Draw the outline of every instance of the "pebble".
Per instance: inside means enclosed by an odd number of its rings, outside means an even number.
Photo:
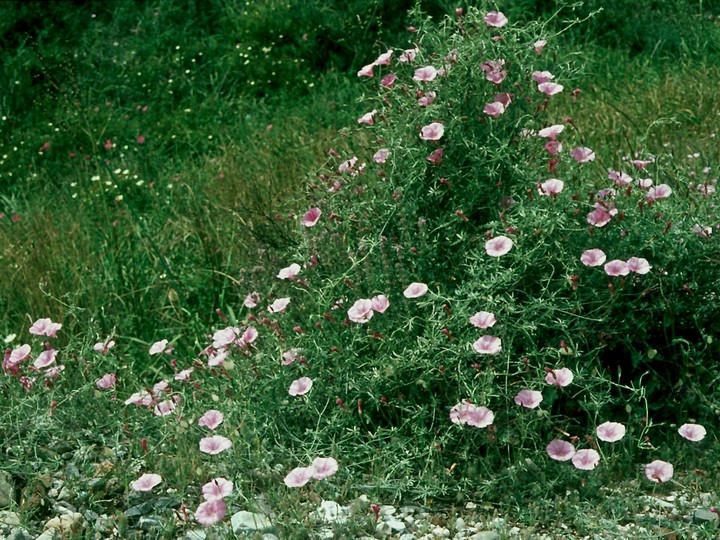
[[[239,511],[231,517],[231,526],[234,533],[238,534],[242,532],[252,531],[269,532],[274,528],[268,517],[262,514],[254,513],[246,511]]]
[[[693,515],[693,522],[703,524],[707,523],[711,524],[716,527],[720,524],[720,516],[716,513],[708,510],[702,509],[696,509]]]

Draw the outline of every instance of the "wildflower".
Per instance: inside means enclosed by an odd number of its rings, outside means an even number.
[[[227,438],[219,435],[215,435],[210,437],[202,438],[199,443],[199,451],[212,455],[216,455],[232,447],[232,442]]]
[[[534,71],[531,76],[534,82],[538,84],[542,84],[543,83],[548,82],[555,78],[555,77],[551,72],[547,71]]]
[[[236,329],[231,326],[226,327],[226,328],[219,330],[214,333],[212,337],[213,341],[212,346],[216,349],[223,349],[235,341],[237,337]]]
[[[498,118],[505,111],[505,107],[502,103],[498,102],[492,102],[494,103],[489,103],[484,106],[483,111],[486,114],[494,118]]]
[[[643,258],[632,257],[627,260],[627,264],[629,271],[634,272],[638,274],[645,274],[649,273],[652,267],[647,260]]]
[[[390,65],[390,63],[391,57],[394,51],[392,50],[388,50],[387,52],[382,54],[375,60],[373,64],[377,66],[384,65]]]
[[[117,381],[117,376],[113,373],[106,373],[103,377],[97,380],[96,383],[97,388],[104,390],[110,389],[114,387]]]
[[[483,311],[479,311],[472,316],[469,320],[470,324],[478,328],[485,329],[492,327],[496,323],[496,319],[494,314],[489,312]]]
[[[203,497],[207,501],[216,501],[228,496],[233,492],[233,482],[222,477],[217,477],[205,484],[202,488]]]
[[[223,422],[224,418],[223,413],[217,410],[211,409],[203,414],[198,420],[197,424],[201,427],[206,427],[211,430],[214,430]]]
[[[309,467],[297,467],[285,476],[284,481],[285,485],[290,488],[303,486],[311,479],[315,473],[315,469],[311,466]]]
[[[36,369],[42,369],[47,367],[54,363],[58,354],[58,350],[52,349],[47,349],[41,353],[35,361],[33,365]]]
[[[596,227],[602,227],[609,223],[612,218],[612,214],[611,214],[601,206],[598,206],[591,212],[587,214],[587,222],[592,225]]]
[[[358,299],[348,311],[348,318],[353,322],[363,324],[369,321],[372,317],[374,312],[372,308],[372,300],[368,299]]]
[[[692,442],[697,442],[701,440],[705,437],[707,432],[705,428],[701,425],[697,424],[691,424],[685,423],[678,429],[678,433],[683,437]]]
[[[646,198],[650,201],[667,198],[672,194],[672,189],[666,184],[662,184],[650,188],[646,194]]]
[[[390,73],[382,77],[381,81],[381,85],[387,88],[392,88],[397,77],[395,73]]]
[[[486,253],[490,256],[494,257],[498,257],[502,256],[506,254],[511,250],[513,243],[511,239],[505,236],[500,235],[496,237],[489,240],[485,243],[485,247]]]
[[[320,209],[316,207],[312,207],[303,216],[301,222],[303,226],[308,227],[312,227],[316,225],[320,218],[322,213]]]
[[[370,112],[366,113],[360,117],[357,121],[358,123],[372,125],[374,124],[374,117],[377,113],[377,109],[374,109]]]
[[[304,395],[309,392],[312,387],[313,383],[312,379],[308,377],[301,377],[291,383],[288,393],[292,396],[300,396]]]
[[[421,82],[428,82],[433,80],[437,77],[438,73],[435,67],[431,66],[427,66],[416,69],[413,78],[413,80]]]
[[[559,194],[563,190],[564,186],[564,182],[560,180],[556,179],[549,179],[539,185],[538,191],[540,195],[549,196],[555,196]]]
[[[609,262],[604,265],[604,269],[607,275],[612,277],[625,276],[629,274],[630,270],[626,262],[617,259]]]
[[[105,342],[99,342],[93,345],[93,350],[100,352],[104,355],[106,354],[108,350],[115,346],[115,341],[110,339]]]
[[[594,152],[590,148],[584,147],[577,147],[570,151],[571,157],[575,159],[579,163],[584,163],[589,162],[595,160],[596,156]]]
[[[559,368],[561,369],[548,370],[548,372],[546,375],[545,380],[547,384],[554,385],[560,387],[565,387],[572,383],[574,375],[570,369],[566,368]]]
[[[383,148],[379,150],[373,155],[373,161],[374,161],[379,164],[384,164],[387,160],[390,155],[390,152],[388,148]]]
[[[508,22],[508,20],[502,12],[490,11],[484,18],[485,23],[489,26],[493,27],[498,28],[504,27]]]
[[[372,311],[379,313],[384,313],[389,306],[389,302],[388,298],[384,295],[378,295],[371,298]]]
[[[421,130],[421,139],[434,141],[438,140],[443,137],[444,131],[444,126],[440,123],[434,122],[430,124],[425,126]]]
[[[419,49],[415,48],[413,49],[404,50],[398,58],[398,61],[403,63],[407,62],[411,62],[415,59],[416,55],[419,51]]]
[[[173,400],[167,399],[158,403],[154,408],[154,414],[157,416],[166,416],[170,415],[176,409],[176,404]]]
[[[282,358],[281,365],[291,365],[295,360],[298,356],[300,349],[292,348],[282,353]]]
[[[257,304],[260,300],[260,296],[258,292],[254,291],[247,295],[243,302],[243,305],[251,309],[257,306]],[[310,225],[305,225],[308,226]]]
[[[559,461],[569,461],[575,454],[575,448],[571,443],[557,439],[553,439],[546,448],[547,453],[551,459]]]
[[[600,456],[597,451],[590,449],[583,449],[576,452],[572,458],[572,463],[577,469],[586,470],[592,470],[596,468],[600,460]]]
[[[423,96],[418,99],[418,105],[422,107],[426,107],[431,105],[434,101],[437,95],[435,91],[429,91],[431,92],[426,92]]]
[[[135,491],[151,491],[154,487],[158,485],[162,482],[162,478],[159,474],[149,473],[145,473],[135,480],[130,483],[130,487]]]
[[[414,282],[409,285],[404,291],[403,296],[409,299],[418,298],[424,296],[428,291],[428,287],[425,283]]]
[[[36,335],[42,336],[42,335],[53,338],[56,337],[56,332],[62,328],[62,324],[52,322],[52,320],[48,318],[45,318],[36,320],[29,330],[29,333]]]
[[[536,391],[526,389],[522,390],[515,396],[514,401],[517,404],[527,408],[533,409],[539,406],[543,399],[542,392]]]
[[[312,477],[316,480],[322,480],[333,476],[338,471],[338,463],[334,458],[330,457],[325,458],[319,457],[314,459],[311,466],[314,471]]]
[[[535,55],[540,55],[547,44],[547,40],[542,39],[537,41],[533,44]]]
[[[494,336],[484,335],[474,342],[472,346],[477,353],[482,354],[494,355],[500,353],[502,346],[501,338]]]
[[[591,267],[599,266],[603,264],[606,259],[606,255],[602,250],[598,249],[591,249],[584,251],[580,258],[581,262],[585,265]]]
[[[301,268],[297,263],[294,263],[289,266],[280,270],[277,276],[279,279],[283,279],[294,280],[298,273],[300,272]]]
[[[227,510],[226,504],[222,498],[218,499],[212,500],[207,500],[199,505],[194,515],[196,521],[202,525],[207,526],[212,526],[224,518]]]
[[[546,82],[538,84],[538,90],[543,93],[550,97],[559,93],[563,91],[564,87],[563,85],[558,84],[551,82]]]
[[[284,311],[290,302],[290,298],[279,298],[270,305],[267,309],[270,313],[280,313]]]
[[[646,465],[644,470],[646,477],[650,480],[657,483],[664,483],[668,481],[672,478],[674,471],[673,465],[667,462],[660,460],[656,460]]]
[[[193,372],[195,368],[188,368],[179,372],[174,376],[174,380],[183,381],[188,381],[190,380],[190,376]]]
[[[164,339],[162,340],[154,343],[151,347],[149,351],[149,355],[154,355],[159,354],[164,352],[167,346],[168,340]]]
[[[624,436],[626,432],[626,428],[623,424],[614,422],[606,422],[596,427],[596,431],[597,437],[601,440],[607,442],[615,442],[621,440]]]
[[[486,407],[475,405],[466,401],[462,401],[451,408],[450,413],[451,422],[461,425],[466,424],[479,428],[484,428],[492,424],[494,420],[494,413]]]
[[[373,75],[373,70],[374,64],[368,64],[356,73],[358,77],[372,77]]]
[[[562,123],[557,125],[552,125],[548,127],[542,129],[537,133],[538,137],[547,138],[551,140],[555,140],[560,133],[564,131],[565,127]]]

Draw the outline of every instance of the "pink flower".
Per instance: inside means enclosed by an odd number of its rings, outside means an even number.
[[[526,389],[522,390],[515,396],[514,401],[517,404],[527,408],[533,409],[539,406],[539,405],[543,399],[542,392],[536,391]]]
[[[150,406],[153,402],[153,398],[151,394],[145,390],[142,390],[133,394],[126,400],[124,402],[125,405],[129,405],[131,404],[141,406]]]
[[[544,147],[548,154],[552,156],[558,154],[562,151],[563,147],[562,143],[560,141],[552,140],[546,143]]]
[[[466,423],[471,426],[478,428],[485,428],[492,424],[494,420],[494,413],[489,409],[483,406],[477,406],[471,405],[466,414]]]
[[[674,471],[673,465],[667,462],[660,460],[655,460],[645,466],[645,475],[650,480],[657,483],[664,483],[668,481],[672,478]]]
[[[397,77],[395,73],[390,73],[382,77],[381,81],[381,85],[387,88],[392,88]]]
[[[629,274],[630,270],[626,262],[617,259],[609,262],[604,265],[604,269],[607,275],[612,277],[625,276]]]
[[[577,147],[570,151],[571,158],[572,157],[579,163],[584,163],[589,162],[595,160],[596,155],[590,148],[584,147]]]
[[[580,258],[581,262],[586,266],[593,267],[602,265],[606,259],[606,255],[602,250],[598,249],[590,249],[585,251],[584,251]]]
[[[106,354],[108,350],[115,346],[115,341],[110,339],[105,342],[99,342],[93,345],[93,350]]]
[[[558,84],[551,82],[546,82],[538,84],[538,90],[543,93],[550,97],[559,93],[563,91],[564,87],[563,85]]]
[[[506,254],[511,250],[513,243],[511,239],[505,236],[500,235],[496,237],[489,240],[485,243],[485,247],[486,253],[490,256],[494,257],[498,257],[502,256]]]
[[[647,166],[648,165],[654,162],[654,159],[646,160],[639,160],[635,159],[637,160],[631,160],[630,163],[631,163],[639,170],[644,170]]]
[[[606,422],[596,427],[596,431],[597,437],[601,440],[607,442],[615,442],[620,440],[625,436],[626,430],[625,426],[622,424],[614,422]]]
[[[641,179],[643,178],[637,180],[637,184],[641,189],[645,189],[650,188],[653,184],[653,180],[650,178]]]
[[[627,262],[628,270],[639,274],[645,274],[649,273],[652,267],[647,260],[643,258],[631,257]]]
[[[620,187],[629,184],[634,180],[628,174],[622,171],[616,171],[611,168],[608,168],[608,178],[614,181],[617,186]]]
[[[307,394],[311,389],[313,385],[312,379],[308,377],[301,377],[291,383],[288,393],[292,396],[301,396]]]
[[[413,282],[404,290],[403,295],[405,298],[412,299],[421,297],[425,295],[428,291],[428,286],[424,283],[417,282]]]
[[[401,54],[398,59],[399,62],[411,62],[415,59],[416,55],[419,51],[419,49],[416,48],[412,49],[404,50]]]
[[[389,306],[389,302],[388,298],[384,295],[378,295],[371,298],[372,307],[371,305],[373,311],[379,313],[384,313]]]
[[[538,191],[540,195],[551,196],[555,196],[559,194],[563,190],[564,186],[564,182],[560,180],[556,179],[549,179],[539,185]]]
[[[175,410],[176,406],[175,401],[167,399],[158,403],[154,408],[154,414],[157,416],[167,416],[171,414]]]
[[[347,312],[349,320],[361,324],[367,323],[372,317],[374,312],[372,308],[372,300],[368,299],[358,299]]]
[[[484,428],[492,424],[494,420],[494,413],[485,407],[475,405],[466,401],[462,401],[451,408],[450,413],[451,422],[461,425],[466,424],[479,428]]]
[[[508,22],[508,20],[502,12],[490,11],[484,18],[485,23],[489,26],[493,27],[498,28],[504,27]]]
[[[114,387],[117,381],[116,374],[112,373],[106,373],[103,377],[97,380],[96,383],[97,388],[104,390],[108,390]]]
[[[135,480],[130,483],[130,487],[135,491],[151,491],[154,487],[158,485],[162,482],[162,478],[159,474],[149,473],[145,473]]]
[[[62,328],[62,324],[52,322],[52,320],[48,318],[43,318],[37,320],[31,327],[28,332],[35,335],[44,335],[52,338],[56,337],[56,332]]]
[[[440,147],[435,150],[429,155],[428,154],[427,160],[434,164],[438,164],[442,162],[443,152],[443,147]]]
[[[6,360],[7,364],[14,366],[18,365],[28,357],[31,351],[31,347],[29,344],[25,344],[20,347],[11,351],[10,356]]]
[[[547,138],[551,140],[555,140],[560,133],[564,131],[565,126],[561,124],[557,125],[552,125],[548,127],[542,129],[538,132],[538,136],[543,138]]]
[[[391,57],[393,53],[393,50],[388,50],[387,52],[382,54],[374,61],[374,65],[378,66],[383,65],[390,65]]]
[[[571,443],[557,439],[553,439],[546,448],[547,453],[550,458],[559,461],[569,461],[575,454],[575,448]]]
[[[174,380],[183,381],[189,381],[190,377],[194,370],[194,368],[187,368],[175,374],[174,379]]]
[[[428,82],[433,80],[437,77],[438,73],[435,67],[431,66],[427,66],[416,69],[412,80],[424,82]]]
[[[198,420],[198,426],[207,428],[211,430],[214,430],[223,422],[224,418],[223,413],[217,410],[211,409],[203,414]]]
[[[470,324],[478,328],[485,329],[492,327],[496,323],[496,319],[494,314],[489,312],[483,311],[479,311],[472,316],[469,320]]]
[[[703,439],[706,435],[706,429],[702,425],[696,424],[691,424],[685,423],[678,429],[678,433],[683,437],[693,442],[697,442]]]
[[[368,64],[356,73],[358,77],[372,77],[373,75],[373,70],[374,64]]]
[[[244,300],[243,305],[246,307],[251,309],[257,306],[257,304],[260,300],[260,296],[258,292],[254,291],[249,293]]]
[[[256,328],[252,326],[248,326],[243,333],[239,341],[241,346],[246,346],[254,342],[257,338],[259,334]]]
[[[216,349],[223,349],[235,341],[237,338],[236,328],[229,326],[225,328],[220,330],[219,330],[214,333],[212,337],[213,341],[212,346]]]
[[[286,486],[291,488],[304,486],[311,479],[315,473],[315,469],[311,466],[309,467],[297,467],[288,473],[284,479],[284,482]]]
[[[222,477],[218,477],[210,481],[203,486],[202,489],[203,496],[206,501],[213,501],[222,499],[232,494],[233,488],[233,482]]]
[[[202,438],[199,443],[199,451],[212,455],[216,455],[232,447],[232,442],[227,438],[219,435],[215,435],[210,437]]]
[[[202,525],[207,526],[212,526],[224,518],[227,510],[226,504],[222,498],[218,499],[212,500],[207,500],[199,505],[194,515],[196,521]]]
[[[290,298],[279,298],[272,303],[267,309],[271,313],[280,313],[284,311],[290,302]]]
[[[301,350],[296,348],[292,348],[282,353],[282,358],[281,364],[285,366],[286,365],[290,365],[294,362],[298,355]]]
[[[577,451],[572,458],[572,463],[577,469],[586,470],[592,470],[596,468],[600,460],[600,456],[597,451],[590,449],[583,449]]]
[[[507,71],[499,68],[488,70],[486,72],[486,79],[494,84],[498,85],[505,79],[507,75]],[[504,63],[504,60],[499,61]]]
[[[494,102],[498,102],[500,103],[507,109],[511,103],[514,95],[506,92],[504,92],[496,95],[494,99]]]
[[[547,384],[554,385],[560,387],[565,387],[572,383],[574,375],[570,369],[566,368],[561,368],[559,369],[555,369],[550,371],[546,374],[545,381]]]
[[[547,71],[534,71],[532,74],[532,79],[538,84],[540,84],[551,81],[555,76],[551,72]]]
[[[216,352],[209,355],[208,360],[208,366],[211,367],[222,365],[229,354],[229,350],[224,350],[221,352]]]
[[[437,95],[435,91],[429,91],[431,92],[426,92],[423,96],[419,98],[418,103],[419,106],[424,107],[430,106],[434,101]]]
[[[612,218],[612,215],[606,211],[603,207],[599,206],[591,212],[587,214],[587,222],[592,225],[596,227],[602,227],[609,223]]]
[[[313,460],[311,467],[314,471],[312,477],[316,480],[322,480],[330,477],[336,474],[339,466],[337,461],[331,457],[324,458],[318,457]]]
[[[484,335],[474,342],[472,346],[477,353],[482,354],[494,355],[500,353],[502,346],[501,338],[494,336]]]
[[[374,161],[379,164],[384,164],[387,160],[390,155],[390,150],[386,148],[383,148],[379,150],[373,155],[373,161]]]
[[[302,225],[309,228],[315,226],[318,222],[320,218],[322,213],[320,209],[316,207],[312,207],[303,216],[301,221]]]
[[[434,141],[438,140],[443,137],[444,131],[444,126],[440,123],[434,122],[430,124],[425,126],[421,130],[421,139]]]
[[[498,102],[494,102],[485,105],[483,109],[484,113],[494,118],[498,118],[505,111],[505,107],[502,103]]]
[[[361,124],[365,124],[372,125],[374,124],[374,117],[377,113],[377,109],[374,109],[370,112],[366,113],[359,118],[357,122]]]
[[[40,369],[46,368],[55,362],[59,350],[49,349],[42,352],[35,361],[33,365],[35,368]]]
[[[547,44],[546,40],[542,39],[535,42],[533,46],[534,47],[534,51],[536,55],[540,55]]]
[[[646,198],[650,201],[667,198],[672,194],[672,189],[666,184],[662,184],[650,188],[646,194]]]
[[[277,276],[280,279],[285,279],[294,280],[298,273],[300,272],[301,268],[297,263],[294,263],[289,266],[280,270]]]
[[[149,351],[149,355],[154,355],[162,353],[165,351],[168,341],[167,339],[163,339],[163,340],[153,343]]]

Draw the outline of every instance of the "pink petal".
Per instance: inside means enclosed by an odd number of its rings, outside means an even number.
[[[574,380],[574,376],[571,370],[567,368],[560,368],[548,372],[545,378],[546,383],[552,385],[560,387],[564,387],[569,385]]]
[[[425,126],[421,130],[421,139],[426,140],[435,141],[440,139],[444,134],[444,125],[440,123],[434,122]]]
[[[198,420],[198,426],[202,427],[206,427],[211,430],[215,429],[223,422],[224,418],[223,413],[217,410],[212,409],[205,412]]]
[[[306,227],[312,227],[316,225],[320,218],[322,213],[320,209],[316,207],[312,207],[304,215],[301,221],[302,225]]]
[[[202,525],[207,526],[212,526],[224,518],[227,510],[226,504],[222,498],[209,501],[207,500],[199,505],[194,515],[196,521]]]
[[[202,488],[203,495],[206,501],[212,501],[222,499],[232,494],[233,488],[233,482],[222,477],[218,477],[205,484]]]
[[[501,339],[495,336],[486,335],[481,337],[473,343],[473,348],[477,353],[493,355],[498,354],[501,350],[502,346]]]
[[[683,437],[690,441],[695,442],[701,441],[705,437],[707,432],[705,428],[701,425],[697,424],[691,424],[685,423],[678,429],[678,433]]]
[[[622,439],[626,433],[626,429],[623,424],[612,422],[606,422],[596,427],[596,431],[597,437],[601,440],[607,442],[616,442]]]
[[[162,478],[159,474],[149,473],[145,473],[137,479],[130,484],[131,488],[135,491],[149,491],[162,482]]]
[[[409,299],[418,298],[424,296],[428,291],[428,287],[425,283],[415,282],[409,285],[403,292],[403,296]]]
[[[667,462],[660,460],[655,460],[645,466],[645,475],[650,480],[657,483],[664,483],[668,481],[673,477],[674,471],[673,465]]]
[[[547,454],[553,459],[559,461],[567,461],[573,458],[576,452],[574,447],[571,443],[557,439],[553,439],[546,448]]]
[[[199,449],[203,452],[212,455],[216,455],[232,447],[232,442],[228,438],[218,435],[210,437],[202,438],[199,443]]]
[[[521,391],[516,395],[514,399],[515,403],[524,407],[528,408],[533,409],[539,406],[543,399],[542,392],[536,391],[526,389]]]
[[[309,467],[298,467],[289,472],[284,479],[284,482],[286,486],[291,488],[304,486],[313,476],[315,472],[314,468],[311,466]]]
[[[304,395],[308,393],[312,387],[313,383],[312,379],[308,377],[301,377],[291,383],[289,390],[289,395],[294,396],[299,396]]]
[[[478,328],[485,329],[492,327],[496,323],[496,319],[494,314],[489,312],[483,311],[479,311],[472,316],[469,320],[470,324]]]
[[[576,452],[572,458],[572,463],[577,469],[584,470],[592,470],[596,468],[600,460],[600,456],[597,451],[590,449],[583,449]]]
[[[602,250],[596,249],[589,249],[582,253],[580,260],[583,264],[590,267],[600,266],[604,263],[606,259],[606,255]]]
[[[513,243],[511,239],[505,236],[498,236],[487,241],[485,245],[485,249],[487,254],[493,257],[498,257],[502,256],[506,254],[511,250]]]
[[[311,467],[314,470],[313,475],[313,479],[320,480],[333,476],[337,471],[339,466],[337,461],[331,457],[325,458],[319,457],[314,459]]]

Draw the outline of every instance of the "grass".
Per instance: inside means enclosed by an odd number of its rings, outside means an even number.
[[[64,323],[58,341],[66,371],[54,385],[28,393],[8,378],[0,384],[1,467],[18,491],[14,504],[27,528],[38,531],[53,514],[52,502],[64,486],[74,506],[107,517],[122,536],[137,523],[123,512],[144,501],[164,522],[157,538],[177,537],[182,526],[173,519],[185,502],[191,514],[201,499],[199,486],[219,474],[235,480],[236,508],[261,511],[270,507],[282,538],[308,537],[320,529],[308,516],[323,500],[352,501],[365,494],[373,503],[422,503],[442,522],[463,515],[508,538],[515,525],[523,538],[595,535],[606,537],[714,537],[711,526],[684,522],[681,514],[695,507],[648,512],[645,496],[698,498],[706,492],[717,506],[717,449],[706,445],[702,452],[659,434],[663,424],[648,432],[675,462],[678,473],[671,484],[649,487],[622,453],[603,456],[618,463],[587,479],[568,474],[555,462],[547,472],[528,458],[502,470],[495,464],[513,462],[513,452],[483,447],[483,458],[474,459],[463,450],[474,435],[462,439],[425,429],[439,421],[422,408],[395,403],[385,408],[366,402],[367,425],[350,425],[332,394],[312,407],[290,401],[268,364],[275,351],[214,371],[222,385],[207,372],[181,391],[183,415],[148,419],[147,411],[119,404],[133,392],[173,373],[167,357],[146,355],[151,342],[170,338],[180,367],[192,365],[213,327],[249,323],[238,315],[245,295],[292,261],[286,257],[299,247],[290,215],[321,199],[325,189],[313,170],[332,171],[331,147],[343,155],[374,142],[369,134],[354,139],[349,128],[366,109],[355,72],[379,52],[384,39],[406,40],[404,17],[387,20],[359,17],[364,42],[349,30],[355,14],[307,2],[298,24],[307,23],[309,42],[277,14],[281,3],[211,3],[210,14],[164,0],[144,5],[122,1],[55,14],[56,22],[18,31],[38,17],[37,6],[2,8],[5,89],[0,127],[0,332],[10,347],[28,341],[27,328],[40,316]],[[670,174],[675,181],[691,181],[717,169],[718,63],[688,52],[670,60],[659,50],[615,50],[583,41],[583,55],[569,60],[578,71],[573,84],[582,90],[569,112],[584,144],[603,157],[592,165],[598,176],[623,165],[623,155],[670,154],[678,164]],[[292,491],[281,483],[288,469],[328,450],[352,452],[336,456],[350,464],[336,479]],[[226,417],[222,433],[233,436],[232,459],[224,462],[197,452],[198,416],[210,407],[222,407]],[[172,509],[161,509],[154,495],[133,493],[127,486],[145,470],[162,474]],[[376,525],[366,504],[347,524],[334,527],[335,538],[373,535]],[[422,395],[424,391],[412,381],[387,370],[386,395]],[[407,283],[423,263],[391,258],[397,281]],[[97,389],[94,381],[105,372],[115,372],[120,382],[111,397]],[[718,393],[710,391],[696,398],[706,406],[708,422],[718,418]],[[323,34],[341,45],[342,54],[322,61]],[[92,351],[93,344],[112,336],[120,345],[106,356]],[[341,252],[352,252],[354,238],[326,238]],[[712,224],[716,205],[690,210]],[[707,340],[703,362],[717,361],[717,344]],[[370,266],[357,264],[347,276],[359,283]],[[505,434],[536,445],[530,422],[525,435]],[[429,436],[435,443],[411,452],[408,446]],[[650,363],[648,379],[663,379],[664,370]],[[703,338],[720,335],[718,324],[701,329]],[[700,34],[687,27],[687,42],[702,43]],[[641,447],[628,444],[623,452],[645,457]],[[289,413],[287,419],[268,406],[280,402]],[[618,529],[630,522],[647,528],[645,532]],[[642,400],[637,400],[629,417],[642,416]],[[580,37],[573,35],[562,46],[580,45]],[[414,317],[408,335],[425,324]],[[464,507],[469,500],[482,505],[475,512]],[[316,362],[335,362],[328,351]],[[376,14],[391,8],[375,1]],[[334,25],[346,29],[344,38],[333,32]],[[337,340],[340,350],[357,344]],[[358,217],[371,226],[373,214]],[[344,408],[361,408],[347,398]]]

